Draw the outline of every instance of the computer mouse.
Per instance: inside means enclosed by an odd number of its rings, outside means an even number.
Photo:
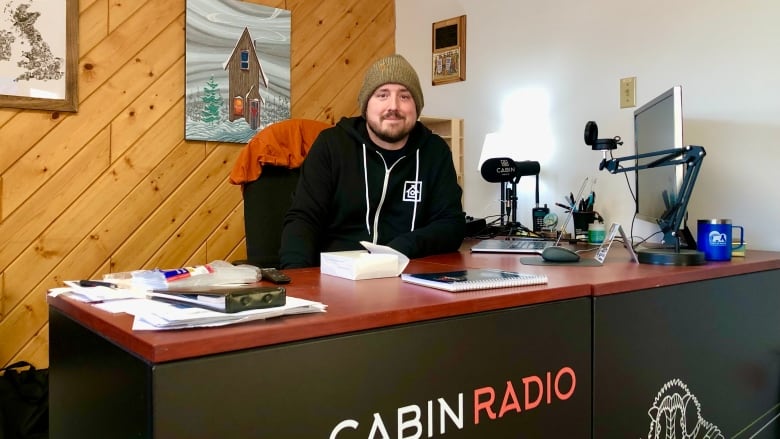
[[[551,246],[546,248],[542,251],[541,256],[545,261],[552,262],[576,262],[580,260],[579,254],[572,250],[564,247],[556,246]]]

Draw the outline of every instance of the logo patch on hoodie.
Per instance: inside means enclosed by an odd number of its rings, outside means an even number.
[[[403,201],[414,202],[421,202],[421,191],[422,181],[406,181],[404,189]]]

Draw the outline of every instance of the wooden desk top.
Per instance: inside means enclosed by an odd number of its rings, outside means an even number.
[[[452,265],[485,268],[497,268],[508,270],[547,274],[552,285],[558,278],[573,279],[590,285],[592,294],[598,296],[658,287],[769,270],[780,269],[780,252],[749,250],[745,257],[736,257],[728,262],[710,262],[700,266],[667,266],[632,263],[628,251],[619,243],[613,243],[603,266],[531,265],[522,264],[521,258],[536,256],[527,256],[500,254],[472,253],[468,250],[476,241],[467,242],[462,246],[461,252],[421,259]],[[595,252],[582,253],[582,258],[593,258]]]
[[[112,341],[152,363],[158,363],[232,351],[262,347],[396,325],[588,296],[610,294],[780,268],[780,253],[749,251],[747,257],[695,267],[670,267],[631,263],[624,248],[612,248],[605,264],[600,267],[523,265],[518,255],[484,254],[470,254],[467,242],[461,252],[413,260],[405,271],[409,273],[442,271],[465,268],[491,268],[547,274],[549,284],[454,293],[404,283],[398,277],[355,281],[320,274],[319,269],[285,270],[294,279],[287,287],[288,295],[321,302],[329,306],[326,313],[287,316],[225,327],[166,331],[132,331],[132,316],[124,314],[114,315],[89,305],[60,296],[47,299],[51,306]]]
[[[125,314],[112,314],[86,304],[61,296],[47,298],[50,305],[87,327],[152,363],[157,363],[237,350],[254,348],[415,322],[586,296],[590,296],[590,286],[574,280],[557,279],[550,284],[453,293],[405,283],[398,277],[355,281],[320,274],[319,269],[284,270],[293,280],[286,286],[288,295],[324,303],[329,307],[326,313],[295,315],[222,327],[165,331],[131,331],[133,316]],[[459,268],[434,262],[412,261],[405,272],[428,272]]]

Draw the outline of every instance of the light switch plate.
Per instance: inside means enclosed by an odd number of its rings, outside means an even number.
[[[636,100],[635,96],[636,88],[636,77],[630,77],[626,78],[622,78],[620,81],[620,108],[628,108],[636,106]]]

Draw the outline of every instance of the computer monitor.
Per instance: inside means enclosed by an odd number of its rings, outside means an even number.
[[[635,151],[637,155],[683,147],[683,122],[681,86],[673,86],[634,111],[634,137]],[[649,168],[635,171],[636,185],[636,213],[638,218],[657,224],[667,210],[676,202],[683,179],[684,165]],[[675,238],[670,234],[676,231],[668,231],[661,241],[672,246]],[[638,159],[636,165],[640,166],[655,161],[658,157]],[[683,245],[695,248],[695,243],[686,241]],[[688,233],[682,233],[683,237],[691,235]]]

